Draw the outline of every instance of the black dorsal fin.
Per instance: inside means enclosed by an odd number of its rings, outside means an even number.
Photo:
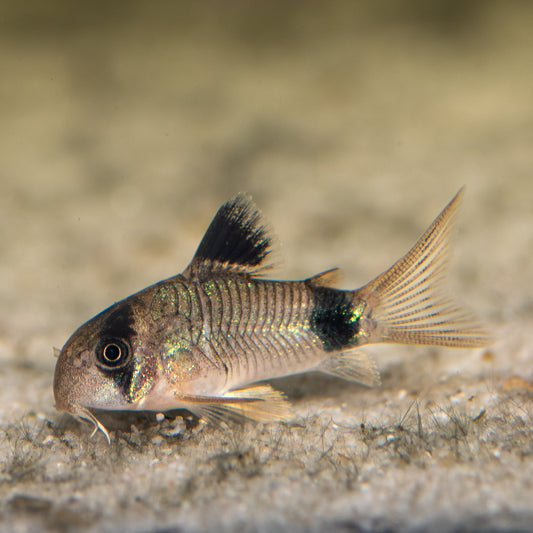
[[[261,215],[250,196],[245,194],[240,194],[221,206],[215,216],[207,230],[190,264],[183,274],[195,278],[203,277],[214,271],[220,272],[231,271],[253,275],[268,269],[271,265],[265,265],[264,260],[271,252],[271,240],[265,227],[261,222]]]

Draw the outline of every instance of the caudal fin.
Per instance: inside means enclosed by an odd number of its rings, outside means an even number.
[[[410,251],[390,268],[367,285],[356,291],[355,298],[361,298],[367,302],[370,313],[367,318],[375,325],[366,342],[385,342],[409,344],[423,344],[460,347],[480,347],[488,344],[489,337],[485,330],[472,315],[460,309],[457,304],[444,293],[443,283],[449,256],[449,238],[462,193],[462,188],[437,217]]]

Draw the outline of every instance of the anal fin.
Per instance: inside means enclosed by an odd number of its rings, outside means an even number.
[[[373,387],[380,384],[380,375],[374,360],[366,354],[358,351],[349,350],[336,352],[322,361],[315,369],[316,370],[346,380],[359,383],[369,387]]]
[[[267,385],[255,385],[230,391],[220,396],[197,396],[191,395],[179,397],[185,402],[187,408],[206,421],[216,425],[229,421],[241,422],[246,419],[264,423],[274,421],[288,421],[292,416],[290,405],[282,393]]]

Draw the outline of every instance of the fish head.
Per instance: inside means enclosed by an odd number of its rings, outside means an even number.
[[[78,328],[65,344],[60,353],[56,365],[54,379],[54,395],[57,409],[87,418],[87,409],[126,410],[138,409],[144,397],[154,386],[157,375],[157,357],[149,351],[146,342],[142,342],[143,337],[144,321],[137,302],[127,299],[112,306]]]

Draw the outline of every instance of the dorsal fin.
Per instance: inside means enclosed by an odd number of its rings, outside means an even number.
[[[249,195],[240,194],[221,206],[208,228],[190,264],[183,274],[193,278],[201,278],[212,272],[238,272],[253,275],[268,269],[272,265],[263,263],[265,259],[271,252],[271,240],[265,227],[261,222],[261,215]]]

